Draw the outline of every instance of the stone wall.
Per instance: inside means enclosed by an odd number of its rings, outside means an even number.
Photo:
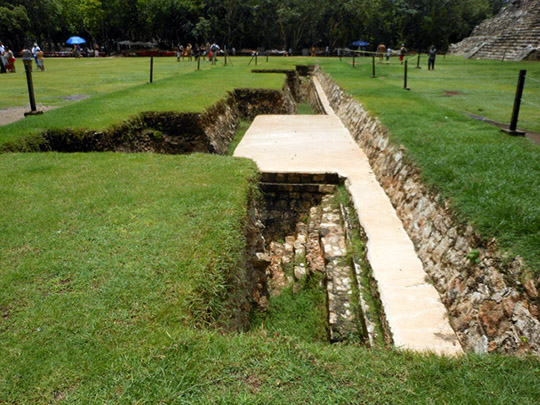
[[[416,248],[417,253],[448,310],[451,324],[465,349],[481,353],[497,351],[506,353],[529,352],[540,354],[539,294],[540,279],[530,280],[523,284],[521,278],[525,269],[519,258],[506,259],[497,251],[494,241],[489,242],[481,238],[472,228],[457,221],[447,200],[441,203],[438,195],[427,188],[422,181],[420,170],[408,159],[406,149],[392,142],[389,133],[377,118],[372,117],[359,102],[348,95],[318,68],[316,74],[334,110],[368,156],[374,172],[393,204]]]
[[[312,206],[319,205],[324,195],[335,191],[333,186],[341,181],[336,174],[281,173],[263,173],[261,183],[261,190],[264,196],[265,204],[260,208],[265,228],[264,236],[269,240],[277,240],[286,235],[292,235],[295,231],[296,225],[300,218],[308,216]]]

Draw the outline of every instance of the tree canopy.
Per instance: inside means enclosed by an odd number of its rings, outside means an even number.
[[[0,0],[0,39],[16,49],[35,41],[44,44],[62,44],[69,36],[78,35],[87,39],[89,43],[108,44],[121,40],[155,41],[169,48],[178,43],[216,41],[220,44],[238,48],[294,48],[317,46],[343,47],[356,40],[364,40],[376,47],[380,41],[392,47],[405,42],[408,48],[425,49],[432,44],[442,49],[468,35],[474,26],[506,4],[508,0],[39,0]]]

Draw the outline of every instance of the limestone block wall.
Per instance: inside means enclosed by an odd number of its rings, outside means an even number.
[[[377,118],[371,116],[360,103],[347,94],[318,68],[315,72],[333,108],[355,139],[368,156],[374,172],[389,197],[413,242],[426,271],[440,295],[449,312],[450,322],[465,349],[481,353],[497,351],[506,353],[529,352],[540,354],[539,292],[540,280],[530,280],[522,285],[520,276],[524,270],[520,258],[504,259],[493,244],[483,239],[469,226],[459,223],[453,214],[448,201],[441,203],[439,196],[424,185],[418,168],[408,157],[404,148],[391,142],[388,131]],[[478,259],[466,257],[476,249],[479,253]]]

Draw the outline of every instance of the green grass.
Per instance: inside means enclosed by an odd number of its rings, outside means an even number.
[[[313,115],[317,114],[317,113],[310,104],[305,102],[300,102],[302,103],[298,103],[297,114],[300,115]]]
[[[0,218],[0,291],[2,356],[0,392],[6,393],[5,383],[14,384],[22,389],[39,386],[41,378],[52,378],[51,374],[66,378],[95,363],[108,362],[109,352],[118,347],[127,352],[142,350],[137,340],[151,337],[154,328],[178,327],[183,325],[230,324],[235,299],[241,302],[234,285],[243,266],[244,230],[248,199],[258,174],[253,163],[247,160],[201,155],[178,157],[148,154],[50,154],[7,154],[0,156],[0,203],[3,209]]]
[[[329,342],[326,314],[326,293],[322,284],[324,278],[321,273],[312,273],[306,279],[298,281],[298,291],[294,293],[292,285],[283,290],[279,296],[270,296],[270,306],[267,312],[258,314],[254,317],[252,330],[256,332],[260,330],[282,334],[307,342]],[[292,274],[292,269],[288,272]]]
[[[241,120],[238,125],[236,131],[234,138],[231,142],[228,149],[227,153],[228,157],[233,155],[236,148],[243,138],[245,134],[249,128],[251,124],[251,121],[243,120]]]
[[[108,94],[149,82],[150,64],[150,58],[85,58],[81,59],[69,58],[46,58],[45,63],[46,70],[42,72],[36,70],[34,65],[33,76],[36,102],[46,105],[64,106],[76,103],[65,98],[74,95],[85,95],[91,97]],[[10,96],[0,98],[0,109],[28,105],[29,101],[25,74],[22,62],[17,60],[17,74],[2,75],[2,87],[4,92]],[[176,57],[155,57],[154,62],[154,80],[158,81],[164,78],[192,72],[196,69],[196,62],[176,62]],[[210,69],[215,67],[208,63],[201,63],[202,69]]]
[[[463,111],[486,117],[497,122],[510,123],[519,70],[523,69],[527,70],[523,99],[537,106],[522,102],[518,126],[531,131],[540,132],[539,108],[540,104],[540,64],[533,62],[506,62],[483,60],[467,60],[457,56],[437,57],[435,70],[427,71],[427,59],[424,54],[421,58],[421,69],[416,69],[416,56],[409,59],[408,86],[414,94],[421,95],[433,104],[449,107],[457,111]],[[385,83],[392,86],[403,88],[403,67],[395,57],[390,64],[376,64],[376,79],[371,79],[371,58],[356,58],[357,64],[356,77],[370,89],[373,85],[365,82],[373,81]],[[329,63],[333,65],[349,66],[352,70],[350,59],[343,58],[342,64]],[[317,59],[317,63],[328,64],[324,59]],[[447,94],[451,92],[459,94]]]
[[[527,139],[507,137],[493,126],[471,119],[450,105],[445,105],[447,98],[440,98],[440,102],[435,102],[434,98],[414,89],[405,92],[397,82],[388,79],[382,71],[380,79],[369,79],[370,65],[361,65],[355,70],[347,62],[323,64],[324,68],[343,88],[357,99],[390,130],[393,141],[405,146],[410,156],[422,170],[422,175],[427,184],[440,191],[442,196],[449,198],[460,219],[471,224],[487,239],[497,238],[501,247],[512,255],[521,255],[532,270],[536,272],[540,271],[540,197],[540,149]],[[466,62],[448,58],[450,62],[468,66]],[[460,88],[457,78],[452,84],[453,88]],[[442,61],[435,72],[444,71]],[[423,71],[415,74],[429,75],[433,72]],[[521,64],[514,64],[516,70]]]
[[[44,114],[39,116],[29,117],[21,121],[0,127],[0,144],[11,143],[25,137],[37,135],[45,129],[79,128],[93,130],[101,130],[123,121],[143,111],[160,111],[201,112],[216,102],[225,98],[228,92],[238,88],[260,88],[281,89],[284,82],[284,74],[250,74],[251,68],[244,65],[233,67],[224,67],[208,65],[206,70],[184,72],[156,81],[152,84],[145,83],[125,88],[109,94],[102,94]],[[182,65],[184,61],[177,64]]]

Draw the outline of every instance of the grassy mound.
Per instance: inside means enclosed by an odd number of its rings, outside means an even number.
[[[281,89],[285,80],[284,74],[250,74],[250,67],[244,66],[212,68],[206,70],[185,72],[156,81],[152,84],[140,84],[108,94],[101,94],[62,108],[50,111],[43,115],[30,117],[14,123],[0,127],[0,146],[16,143],[23,138],[37,138],[42,131],[52,129],[58,130],[69,129],[81,131],[88,130],[102,130],[111,126],[120,124],[129,118],[146,111],[202,112],[207,108],[226,97],[227,93],[237,88]]]
[[[257,179],[257,172],[253,164],[246,160],[200,155],[180,157],[145,154],[50,154],[2,155],[0,161],[0,198],[3,209],[0,216],[0,286],[1,327],[3,383],[35,387],[41,378],[48,378],[53,374],[69,376],[96,362],[107,362],[111,351],[140,351],[139,338],[144,340],[160,329],[213,324],[234,330],[238,309],[247,300],[241,285],[243,276],[247,203]]]

